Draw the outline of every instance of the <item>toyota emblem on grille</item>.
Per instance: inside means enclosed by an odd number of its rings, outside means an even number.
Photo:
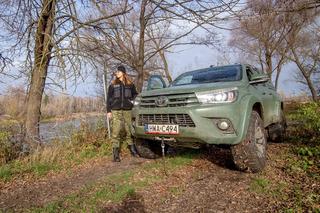
[[[155,104],[160,107],[168,106],[167,105],[169,100],[168,99],[166,96],[160,96],[155,100]]]

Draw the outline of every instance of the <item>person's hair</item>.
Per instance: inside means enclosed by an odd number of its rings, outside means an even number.
[[[133,82],[131,78],[126,74],[128,73],[123,73],[123,77],[124,81],[122,82],[126,85],[130,85],[134,83]],[[120,79],[118,79],[117,77],[112,81],[112,85],[119,84],[121,83]]]

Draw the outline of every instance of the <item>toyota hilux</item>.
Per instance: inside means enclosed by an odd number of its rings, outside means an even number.
[[[134,101],[133,116],[133,133],[137,149],[142,157],[155,158],[161,153],[161,142],[171,146],[178,146],[195,148],[224,145],[230,147],[234,164],[238,169],[253,172],[260,172],[266,166],[266,154],[267,138],[276,141],[283,141],[286,125],[283,110],[283,102],[277,93],[268,76],[258,69],[248,64],[236,64],[224,66],[210,67],[183,73],[167,86],[161,75],[154,75],[149,78],[146,90],[139,94]]]

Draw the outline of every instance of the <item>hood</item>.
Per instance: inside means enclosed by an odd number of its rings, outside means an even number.
[[[202,84],[183,85],[181,86],[174,86],[161,89],[151,90],[147,91],[143,91],[141,94],[142,97],[151,96],[165,95],[178,94],[189,93],[205,91],[212,90],[237,87],[243,86],[243,82],[241,81],[234,81],[232,82],[218,82]]]

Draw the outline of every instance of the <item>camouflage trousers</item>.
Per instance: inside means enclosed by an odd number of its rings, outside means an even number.
[[[122,127],[123,129],[122,122],[124,123],[124,129],[126,134],[125,139],[123,142],[128,144],[126,145],[132,145],[133,143],[131,136],[131,127],[132,123],[131,110],[112,110],[112,124],[111,139],[113,147],[114,148],[119,148],[121,143],[121,141],[120,133]]]

